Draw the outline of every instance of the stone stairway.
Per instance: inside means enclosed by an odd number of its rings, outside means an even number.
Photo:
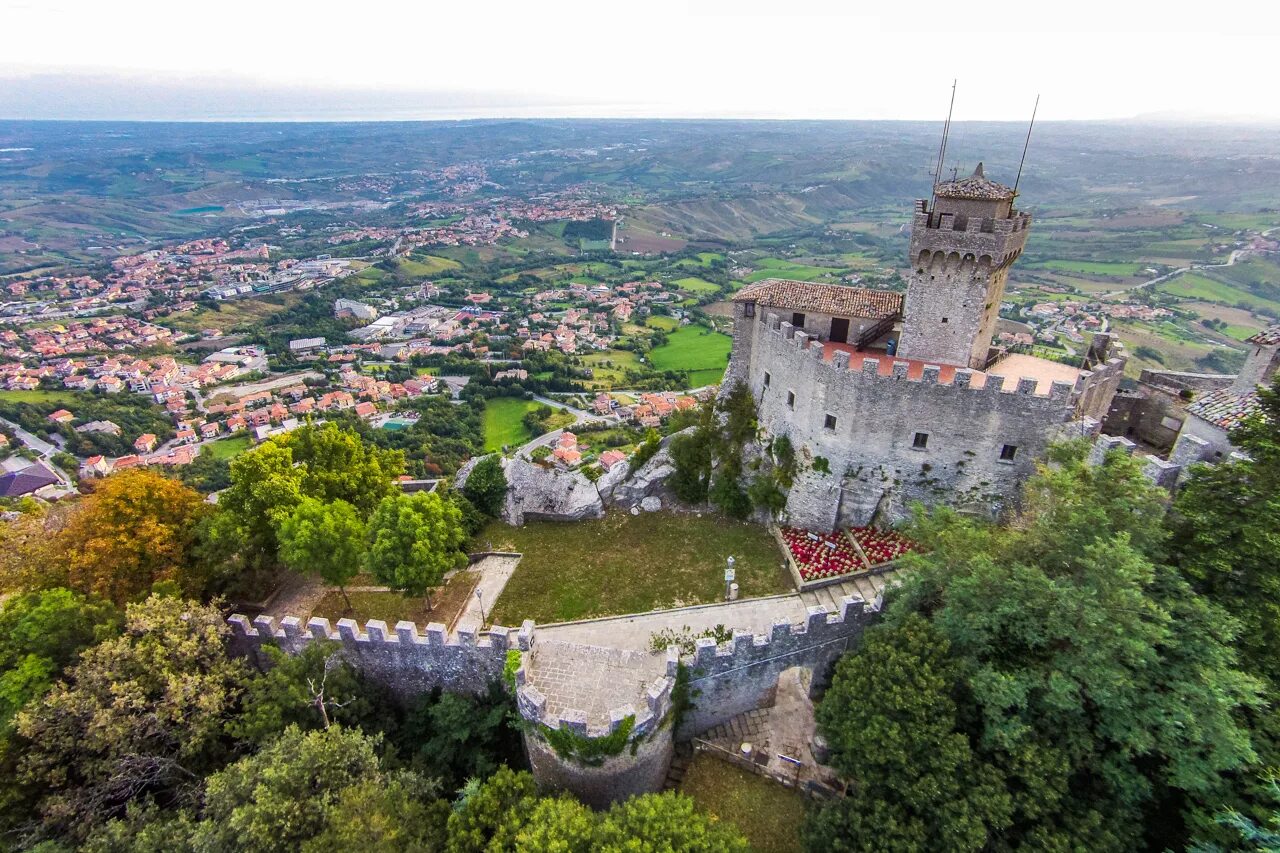
[[[693,758],[692,745],[686,742],[676,744],[671,764],[662,790],[674,790],[678,789]]]
[[[840,611],[842,597],[848,595],[860,596],[867,602],[874,601],[877,595],[886,588],[886,582],[892,583],[892,572],[885,575],[866,575],[856,576],[842,582],[802,592],[799,597],[806,607],[820,606],[829,611]]]

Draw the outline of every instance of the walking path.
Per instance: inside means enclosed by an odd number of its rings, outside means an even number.
[[[470,570],[480,572],[480,578],[466,604],[455,618],[450,628],[464,621],[483,626],[488,624],[488,618],[498,598],[519,562],[520,557],[487,556],[476,562]]]

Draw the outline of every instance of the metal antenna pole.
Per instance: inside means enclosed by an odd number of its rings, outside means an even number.
[[[1029,143],[1037,112],[1040,95],[1037,94],[1031,119],[1024,144],[1024,148],[1013,190],[1016,199],[1017,193],[1017,189],[1020,182],[1020,178],[1029,146]]]
[[[957,84],[958,80],[954,79],[947,119],[945,121],[935,170],[933,174],[934,178],[930,204],[930,212],[936,201],[936,188],[941,179],[946,147],[953,111]]]

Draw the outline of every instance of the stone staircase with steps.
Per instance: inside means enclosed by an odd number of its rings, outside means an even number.
[[[893,584],[891,573],[884,575],[866,575],[856,576],[842,582],[802,592],[799,596],[806,607],[821,606],[829,611],[839,611],[842,598],[848,595],[860,596],[867,602],[874,601],[877,595],[884,590],[887,584]]]
[[[684,777],[688,767],[694,757],[691,743],[685,742],[676,744],[674,753],[667,777],[662,790],[677,790]]]

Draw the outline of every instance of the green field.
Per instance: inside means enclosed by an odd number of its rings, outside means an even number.
[[[1030,268],[1082,274],[1127,277],[1140,275],[1147,265],[1130,262],[1104,261],[1063,260],[1056,259],[1030,265]]]
[[[49,402],[68,403],[75,399],[71,392],[39,390],[2,390],[0,394],[0,401],[6,401],[20,403],[40,403]]]
[[[529,618],[541,624],[717,601],[723,597],[723,570],[727,556],[734,556],[742,596],[762,596],[790,591],[790,576],[781,566],[778,548],[763,526],[733,521],[711,514],[642,513],[636,517],[619,510],[601,519],[570,523],[532,522],[516,529],[494,520],[474,538],[477,547],[516,551],[524,555],[495,606],[492,617],[494,624],[517,625]]]
[[[751,283],[770,278],[778,278],[796,280],[813,280],[828,279],[846,271],[843,269],[800,264],[778,258],[766,257],[753,262],[758,268],[746,276],[746,282]]]
[[[651,351],[650,359],[654,367],[659,370],[689,371],[690,387],[698,387],[719,382],[727,366],[732,342],[730,336],[710,330],[702,326],[684,326],[670,333],[666,344]]]
[[[203,447],[217,459],[230,459],[249,449],[252,440],[246,435],[241,435],[218,440]]]
[[[1259,297],[1244,290],[1201,274],[1192,272],[1180,276],[1172,280],[1159,285],[1159,289],[1173,295],[1229,305],[1246,305],[1253,310],[1264,310],[1274,314],[1280,312],[1280,301]]]
[[[534,437],[523,423],[522,419],[526,413],[538,409],[542,404],[535,401],[508,397],[497,397],[487,401],[484,418],[485,450],[489,452],[500,451],[504,445],[515,447],[524,443]],[[555,420],[572,422],[572,416],[563,414]]]
[[[703,752],[694,758],[679,786],[680,792],[692,798],[700,810],[736,827],[747,838],[752,851],[763,853],[797,853],[803,849],[797,829],[804,823],[805,805],[803,797],[795,791]]]
[[[614,387],[625,380],[625,370],[630,369],[640,369],[642,366],[636,354],[628,350],[607,350],[586,355],[581,358],[584,364],[592,369],[594,378],[586,384],[593,389],[606,389]]]
[[[677,318],[666,315],[660,315],[656,314],[646,318],[646,326],[650,328],[658,329],[669,333],[679,327],[680,322]]]
[[[697,277],[685,277],[672,282],[679,288],[684,291],[692,293],[714,293],[720,290],[720,286]]]
[[[461,264],[456,261],[432,255],[414,255],[409,258],[402,258],[398,260],[399,269],[409,275],[420,276],[430,276],[442,272],[461,268]]]

